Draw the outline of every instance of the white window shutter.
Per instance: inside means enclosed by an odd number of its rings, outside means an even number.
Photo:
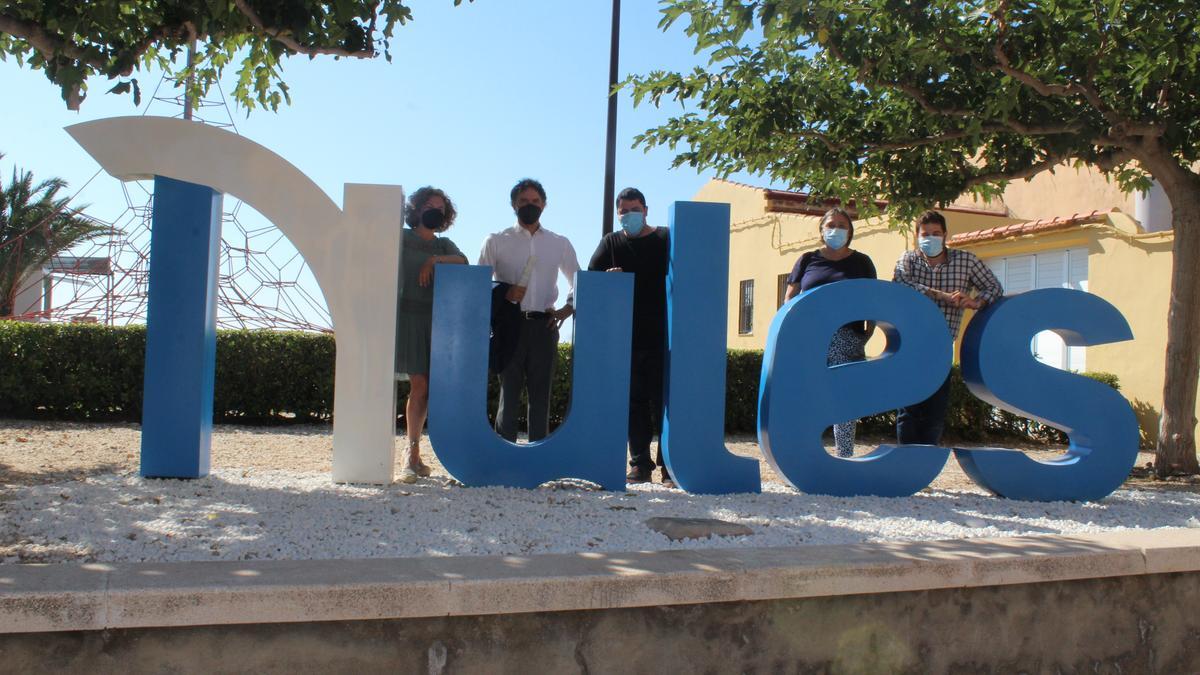
[[[1068,280],[1071,288],[1079,290],[1087,291],[1088,279],[1088,252],[1086,248],[1075,248],[1068,251],[1069,260],[1068,271]]]
[[[1006,259],[1005,274],[1006,272],[1005,286],[1006,294],[1013,295],[1027,291],[1035,288],[1035,258],[1032,254],[1023,256],[1014,256]]]
[[[1069,262],[1068,267],[1068,281],[1071,289],[1088,291],[1088,250],[1084,248],[1075,248],[1068,251]],[[1086,368],[1085,347],[1067,347],[1067,367],[1071,370],[1083,372]]]
[[[1055,288],[1067,288],[1088,291],[1088,252],[1086,248],[1074,248],[1027,255],[993,258],[984,261],[1002,284],[1006,295],[1013,295],[1034,289]],[[1085,347],[1067,347],[1058,335],[1050,331],[1043,331],[1035,336],[1031,342],[1031,350],[1038,360],[1055,368],[1081,371],[1085,370]]]
[[[1008,285],[1005,276],[1005,258],[992,258],[982,261],[988,266],[1007,293]]]
[[[1054,251],[1056,252],[1040,253],[1034,256],[1036,270],[1035,274],[1036,282],[1035,286],[1039,289],[1050,288],[1061,288],[1068,287],[1067,272],[1067,251]]]

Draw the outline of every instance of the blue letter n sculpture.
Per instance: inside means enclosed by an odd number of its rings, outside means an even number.
[[[217,262],[220,237],[221,194],[208,187],[156,176],[151,234],[141,459],[141,476],[149,477],[196,478],[209,473],[214,387],[216,338],[215,329]]]
[[[594,482],[609,490],[623,488],[629,397],[633,275],[595,272],[579,272],[571,405],[564,423],[546,439],[525,445],[512,444],[497,435],[487,421],[488,346],[491,267],[444,265],[436,267],[430,382],[429,435],[435,452],[448,472],[466,485],[532,488],[553,479],[576,478]]]

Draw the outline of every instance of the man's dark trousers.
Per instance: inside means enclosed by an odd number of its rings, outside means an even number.
[[[656,460],[651,458],[650,445],[653,437],[661,431],[663,408],[664,366],[664,354],[662,349],[634,349],[631,354],[631,365],[629,427],[630,466],[650,472],[656,465],[663,466],[662,454],[660,441]]]
[[[500,400],[497,412],[495,427],[497,434],[511,442],[516,443],[521,389],[528,388],[528,438],[530,442],[540,440],[548,436],[548,420],[551,385],[557,359],[558,329],[551,325],[550,317],[539,312],[539,318],[524,318],[520,320],[520,333],[514,353],[500,374]]]
[[[949,401],[950,379],[948,375],[946,380],[934,394],[920,403],[900,409],[897,414],[896,428],[898,444],[916,444],[939,445],[944,428]]]

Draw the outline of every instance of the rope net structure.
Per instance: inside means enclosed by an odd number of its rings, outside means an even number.
[[[122,192],[126,208],[111,221],[85,216],[105,229],[103,234],[59,254],[39,269],[30,269],[19,284],[12,316],[2,318],[31,321],[98,323],[113,326],[144,323],[146,319],[153,195],[149,182],[120,183],[111,179]],[[225,196],[218,266],[217,322],[219,328],[287,330],[332,332],[332,321],[317,284],[302,256],[279,229],[239,200]],[[185,101],[184,96],[159,96],[156,88],[143,115],[155,104],[176,108],[175,118],[190,114],[192,121],[237,131],[222,91],[219,100]],[[95,181],[100,171],[71,197],[73,203],[85,187]],[[21,246],[20,237],[3,245]]]

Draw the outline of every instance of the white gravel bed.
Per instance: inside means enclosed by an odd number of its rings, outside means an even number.
[[[208,477],[193,481],[144,479],[130,474],[103,473],[80,480],[28,486],[9,486],[0,503],[0,539],[18,552],[3,562],[82,560],[106,562],[344,558],[475,555],[522,555],[559,552],[657,550],[680,548],[784,546],[1027,535],[1093,533],[1131,528],[1200,527],[1200,495],[1188,492],[1122,489],[1100,503],[1035,503],[999,499],[977,492],[930,489],[910,498],[837,498],[802,494],[781,484],[767,483],[762,494],[696,496],[654,485],[636,485],[621,493],[557,486],[530,490],[461,487],[436,476],[413,485],[359,486],[332,484],[328,474],[251,469],[217,469]],[[753,535],[674,542],[642,522],[654,516],[716,518],[749,526]]]

